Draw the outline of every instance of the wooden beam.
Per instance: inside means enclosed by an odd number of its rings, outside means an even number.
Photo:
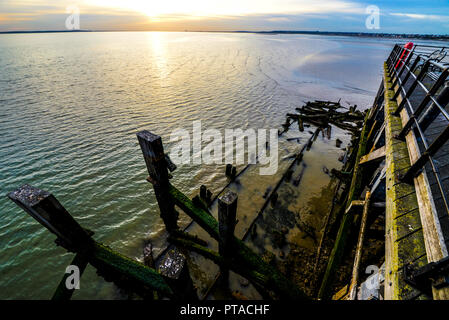
[[[73,252],[89,244],[92,240],[87,231],[80,226],[54,196],[48,192],[26,184],[13,191],[8,194],[9,198],[41,224],[58,237],[59,244],[68,250]]]
[[[281,273],[277,269],[263,261],[261,257],[248,248],[243,242],[235,237],[233,237],[232,244],[234,250],[232,263],[239,263],[245,266],[245,267],[266,277],[272,282],[274,289],[281,297],[298,300],[304,300],[308,299],[307,295],[304,293]],[[219,240],[219,227],[216,219],[204,210],[195,206],[189,198],[172,185],[170,185],[170,192],[177,206],[179,207],[205,230],[213,239]]]
[[[394,114],[399,105],[393,100],[394,92],[391,88],[392,84],[391,79],[388,74],[388,69],[385,63],[384,67],[385,103],[385,112],[386,177],[386,206],[385,229],[385,300],[407,300],[421,293],[406,283],[403,271],[404,266],[412,263],[417,267],[424,266],[426,259],[426,254],[421,223],[418,210],[418,204],[414,187],[399,180],[398,174],[410,166],[410,160],[406,144],[394,138],[402,129],[401,119]]]
[[[358,284],[359,272],[361,262],[363,246],[368,216],[368,212],[370,205],[370,199],[371,195],[370,191],[367,191],[365,197],[364,205],[361,223],[356,250],[353,269],[351,282],[349,288],[349,300],[356,300],[357,288]]]
[[[28,185],[25,185],[8,194],[8,197],[16,203],[29,214],[50,231],[57,235],[60,244],[68,250],[82,255],[105,277],[112,275],[113,281],[124,277],[129,280],[122,283],[135,285],[136,288],[151,288],[161,292],[169,296],[173,296],[173,292],[162,276],[154,270],[136,261],[118,253],[107,247],[93,240],[89,235],[86,230],[82,228],[52,194],[48,192]]]
[[[381,159],[385,157],[385,146],[381,146],[383,147],[377,149],[362,157],[361,158],[359,163],[360,165],[376,160]]]
[[[215,263],[221,267],[225,267],[246,278],[252,283],[256,286],[271,290],[276,290],[277,288],[273,284],[271,278],[264,275],[254,270],[245,267],[245,265],[236,263],[226,259],[218,253],[210,249],[200,245],[192,241],[173,236],[171,236],[167,239],[172,243],[180,247],[190,250],[199,254],[206,258],[211,260]]]
[[[365,201],[363,200],[353,200],[347,208],[346,207],[345,214],[349,214],[351,211],[357,209],[355,208],[360,208],[364,206],[365,205]]]

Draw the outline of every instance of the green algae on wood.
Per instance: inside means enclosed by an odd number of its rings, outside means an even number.
[[[410,159],[406,143],[393,138],[402,130],[402,123],[401,118],[393,115],[397,108],[397,102],[391,100],[394,94],[393,90],[389,89],[392,85],[391,79],[388,75],[388,69],[385,63],[384,67],[385,101],[385,111],[386,161],[386,244],[385,299],[402,300],[418,296],[420,293],[405,282],[403,271],[404,266],[411,263],[418,267],[427,263],[425,245],[415,189],[413,185],[406,184],[399,181],[398,174],[410,167]]]
[[[250,249],[240,240],[233,236],[232,245],[234,249],[232,262],[241,264],[250,270],[261,274],[269,278],[275,291],[283,298],[298,300],[304,300],[308,299],[307,295],[298,288],[274,267],[263,261],[261,257],[256,254]],[[192,201],[175,187],[170,184],[169,192],[173,198],[177,206],[179,207],[213,237],[214,239],[219,240],[218,222],[215,218],[202,209],[195,206]]]

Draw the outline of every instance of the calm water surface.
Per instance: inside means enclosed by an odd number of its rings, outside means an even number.
[[[145,180],[146,171],[135,133],[146,128],[161,135],[168,151],[170,132],[177,128],[191,129],[193,120],[202,120],[203,128],[278,128],[287,113],[311,99],[342,100],[343,104],[349,103],[368,108],[379,85],[382,64],[394,42],[389,40],[295,35],[274,35],[187,33],[100,33],[0,35],[0,193],[4,195],[22,184],[27,183],[52,192],[79,222],[95,232],[96,239],[131,257],[141,259],[144,239],[158,239],[163,229],[153,193]],[[2,195],[0,202],[0,299],[47,299],[51,296],[73,256],[53,244],[54,236]],[[200,184],[207,184],[215,193],[226,183],[222,166],[184,165],[174,172],[176,185],[189,196],[196,194]],[[74,298],[120,299],[117,289],[97,276],[89,266],[82,278],[82,288]],[[307,197],[315,196],[327,182],[311,174]],[[319,147],[308,156],[313,161],[327,155]]]

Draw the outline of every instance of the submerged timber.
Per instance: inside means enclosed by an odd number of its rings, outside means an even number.
[[[233,271],[246,288],[250,286],[264,299],[313,299],[360,300],[383,299],[449,299],[448,273],[449,209],[447,198],[449,186],[449,115],[446,109],[449,101],[447,49],[416,45],[409,49],[396,44],[383,68],[384,76],[371,108],[362,113],[356,106],[344,107],[338,102],[324,101],[309,102],[288,115],[277,136],[302,145],[297,151],[284,157],[288,168],[274,186],[266,189],[263,206],[242,228],[238,213],[238,192],[231,190],[250,165],[239,171],[229,163],[226,168],[227,184],[214,198],[207,186],[201,186],[198,196],[191,199],[178,189],[171,173],[177,168],[165,153],[161,136],[145,130],[136,134],[149,175],[147,179],[155,193],[161,217],[169,234],[167,248],[155,258],[150,243],[144,248],[144,264],[131,259],[94,240],[92,231],[81,226],[51,193],[25,184],[7,196],[57,237],[56,244],[75,254],[72,264],[78,266],[82,273],[89,262],[106,281],[112,281],[122,290],[145,299],[205,299],[218,288],[230,291],[228,285]],[[352,138],[340,160],[343,164],[341,169],[322,169],[331,176],[332,201],[319,232],[304,219],[293,217],[285,204],[284,185],[298,186],[306,169],[303,158],[320,134],[330,140],[333,128],[347,132]],[[258,253],[251,241],[257,239],[260,226],[266,223],[274,248],[279,250],[279,257],[284,258],[286,226],[295,225],[316,245],[316,252],[311,253],[293,245],[283,263],[279,263],[271,252]],[[210,271],[211,280],[200,290],[194,283],[191,271],[205,261],[219,267]],[[65,288],[65,275],[52,298],[58,300],[71,299],[74,290]],[[308,128],[310,135],[305,142],[302,137],[284,137],[294,123],[301,133]],[[186,228],[179,228],[178,219],[181,210],[193,220]],[[226,292],[225,298],[246,299],[240,292]],[[335,145],[340,148],[342,141],[336,138]],[[363,270],[371,270],[368,276]]]

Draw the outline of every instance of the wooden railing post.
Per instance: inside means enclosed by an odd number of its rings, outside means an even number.
[[[26,184],[16,190],[9,193],[8,197],[40,223],[58,237],[58,243],[68,250],[73,251],[78,251],[86,247],[86,245],[91,243],[92,239],[86,230],[81,227],[67,211],[51,193],[31,186]]]
[[[222,195],[218,199],[218,209],[219,231],[219,253],[223,258],[227,260],[231,258],[233,249],[232,246],[233,241],[236,222],[237,202],[238,198],[237,194],[228,189],[226,189]],[[229,274],[229,269],[222,267],[221,270],[223,280],[227,281]]]
[[[149,174],[149,180],[153,185],[156,197],[160,210],[160,215],[163,220],[167,230],[170,232],[178,228],[177,221],[178,215],[174,207],[174,203],[170,194],[169,193],[169,177],[166,158],[163,147],[161,137],[146,130],[137,133],[137,136]]]

